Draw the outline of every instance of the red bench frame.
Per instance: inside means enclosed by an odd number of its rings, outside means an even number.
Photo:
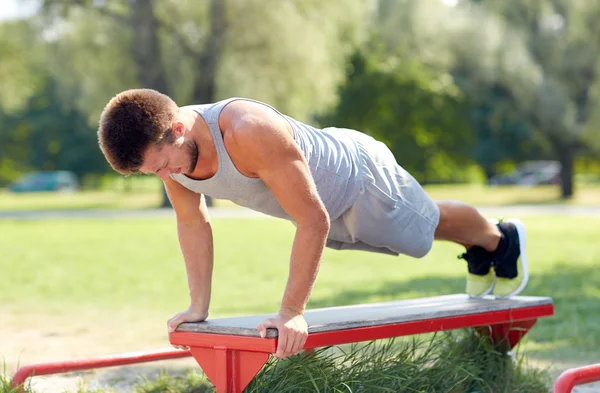
[[[482,334],[490,337],[494,343],[501,345],[507,350],[512,349],[536,322],[538,318],[553,315],[554,309],[552,303],[515,309],[477,313],[466,315],[390,324],[309,334],[304,350],[320,347],[440,331],[475,327]],[[188,346],[192,354],[216,389],[218,393],[241,393],[267,361],[271,353],[276,352],[278,338],[265,338],[223,334],[217,334],[176,331],[170,334],[170,342],[174,345]]]
[[[169,348],[150,351],[124,353],[90,358],[64,361],[33,364],[20,367],[13,376],[11,383],[12,387],[16,388],[23,385],[29,377],[37,376],[48,375],[101,368],[118,366],[181,358],[190,357],[191,355],[190,351],[177,350]]]
[[[563,372],[556,380],[553,390],[554,393],[571,393],[573,388],[578,385],[600,381],[600,363],[592,365],[569,369]]]

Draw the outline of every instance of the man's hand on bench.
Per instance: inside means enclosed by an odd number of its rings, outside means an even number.
[[[196,310],[191,305],[188,309],[175,315],[175,316],[168,320],[168,333],[174,332],[181,323],[190,322],[200,322],[205,320],[209,316],[207,311]],[[185,346],[174,346],[175,348],[182,349],[190,349]]]
[[[276,328],[278,331],[278,344],[275,356],[281,359],[299,353],[303,348],[308,336],[308,327],[303,315],[293,311],[281,310],[276,317],[267,319],[256,327],[262,338],[266,337],[267,328]]]

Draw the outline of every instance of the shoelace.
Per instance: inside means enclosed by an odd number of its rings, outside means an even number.
[[[489,253],[484,249],[480,247],[474,247],[467,250],[465,253],[458,255],[458,259],[462,259],[466,260],[469,267],[469,272],[473,274],[484,275],[482,274],[487,274],[488,270],[492,265],[491,262],[488,266],[487,262],[489,261]]]
[[[480,248],[476,248],[474,247],[472,248],[467,250],[463,253],[458,255],[456,259],[463,259],[467,261],[468,262],[477,262],[478,259],[481,259],[485,257],[487,253],[484,249]]]

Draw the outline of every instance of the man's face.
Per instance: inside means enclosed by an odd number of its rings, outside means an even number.
[[[153,145],[148,148],[144,155],[144,163],[141,168],[142,173],[155,174],[165,181],[171,174],[190,174],[196,166],[198,158],[198,149],[196,143],[192,140],[184,140],[183,137],[171,143],[165,143],[161,145]]]

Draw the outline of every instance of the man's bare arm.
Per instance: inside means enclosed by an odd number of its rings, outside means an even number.
[[[213,237],[209,217],[204,199],[200,194],[193,193],[172,179],[168,178],[164,181],[168,196],[175,211],[177,219],[177,227],[180,246],[185,260],[191,303],[189,309],[177,315],[169,321],[169,329],[174,330],[180,323],[207,319],[210,301],[213,263]]]
[[[294,141],[289,124],[279,115],[270,109],[255,103],[253,108],[231,122],[231,129],[225,132],[225,141],[232,159],[248,172],[255,173],[271,190],[283,208],[294,220],[297,228],[291,254],[289,276],[279,312],[280,320],[268,322],[269,326],[277,324],[280,331],[277,356],[282,357],[288,356],[300,350],[306,338],[305,322],[296,330],[282,335],[281,321],[287,321],[303,314],[317,275],[329,228],[329,216],[320,198],[303,154]],[[290,341],[285,340],[289,335]]]

